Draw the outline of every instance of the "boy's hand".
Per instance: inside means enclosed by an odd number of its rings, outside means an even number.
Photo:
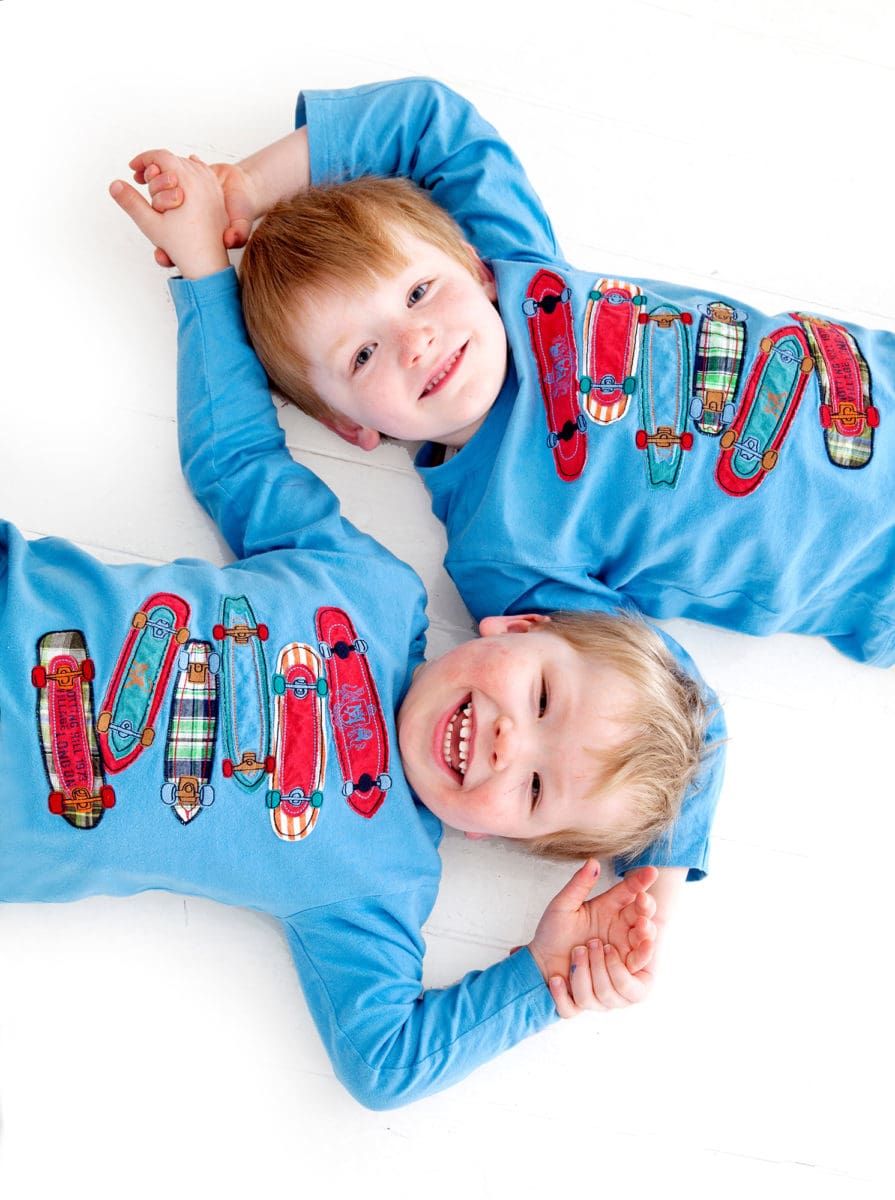
[[[549,986],[560,1017],[571,1017],[585,1010],[618,1008],[637,1002],[646,997],[652,983],[651,965],[658,931],[652,920],[656,905],[647,890],[659,875],[655,868],[647,866],[631,872],[612,888],[591,900],[587,898],[600,872],[597,860],[589,860],[549,904],[528,947]]]
[[[216,163],[209,165],[221,187],[229,223],[223,234],[223,245],[229,250],[244,246],[250,233],[254,219],[259,212],[255,186],[249,173],[236,164]],[[180,179],[175,170],[165,169],[153,158],[154,151],[136,156],[129,164],[134,173],[135,182],[147,186],[152,207],[158,213],[165,213],[179,207],[185,198]],[[159,248],[154,256],[161,266],[169,267],[174,265],[163,249]]]
[[[197,279],[223,269],[230,264],[223,238],[229,222],[221,185],[212,169],[196,157],[183,159],[165,150],[156,150],[137,156],[142,165],[138,174],[145,178],[146,170],[153,165],[159,169],[152,176],[177,177],[180,201],[165,212],[158,212],[129,184],[117,179],[110,187],[110,193],[150,241],[157,247],[156,260],[165,265],[175,265],[186,278]]]

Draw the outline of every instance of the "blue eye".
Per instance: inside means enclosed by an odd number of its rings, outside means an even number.
[[[373,346],[365,346],[358,353],[354,361],[354,368],[356,369],[364,366],[371,358],[373,354]]]
[[[411,292],[408,297],[408,307],[411,307],[424,297],[430,285],[426,282],[417,285]]]

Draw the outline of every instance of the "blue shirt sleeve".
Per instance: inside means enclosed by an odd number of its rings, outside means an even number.
[[[549,991],[527,949],[523,949],[483,971],[471,972],[450,988],[422,989],[423,937],[419,931],[435,900],[434,888],[425,887],[397,895],[379,896],[364,902],[348,902],[300,913],[285,922],[286,934],[309,1006],[338,1077],[359,1102],[372,1109],[387,1109],[410,1103],[458,1082],[473,1069],[558,1019]]]
[[[315,183],[338,181],[366,174],[407,177],[423,188],[454,217],[481,256],[486,258],[521,259],[546,256],[555,259],[563,257],[551,224],[516,155],[466,99],[433,79],[412,78],[341,91],[308,91],[298,96],[296,127],[307,125],[310,154],[311,179]]]
[[[250,344],[243,321],[236,273],[230,269],[199,280],[171,279],[170,285],[178,318],[178,432],[182,466],[189,485],[239,559],[273,549],[301,547],[357,555],[385,553],[379,545],[342,518],[336,496],[322,481],[292,458],[280,426],[264,372]]]

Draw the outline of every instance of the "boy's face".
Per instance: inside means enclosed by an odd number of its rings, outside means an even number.
[[[399,746],[406,778],[425,805],[447,824],[471,834],[528,839],[568,829],[583,832],[624,824],[627,801],[623,794],[594,797],[595,751],[619,745],[632,734],[625,718],[635,699],[634,686],[616,668],[590,660],[552,632],[544,617],[502,617],[483,620],[481,636],[418,668],[398,715]]]
[[[334,427],[341,436],[367,450],[378,444],[380,433],[401,439],[463,445],[480,426],[500,391],[507,371],[507,339],[495,305],[496,291],[492,276],[482,263],[478,277],[441,249],[405,231],[396,231],[395,240],[409,265],[356,291],[316,291],[302,306],[294,321],[294,338],[298,350],[309,367],[309,380],[316,391],[343,419]]]

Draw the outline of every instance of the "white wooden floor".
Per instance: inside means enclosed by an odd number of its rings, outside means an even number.
[[[891,915],[893,676],[849,663],[822,643],[784,637],[762,642],[676,621],[672,627],[725,698],[732,740],[710,879],[686,890],[652,1000],[638,1010],[561,1025],[516,1049],[450,1092],[392,1114],[363,1112],[332,1079],[275,924],[258,915],[164,894],[0,911],[0,1190],[6,1200],[88,1193],[94,1200],[313,1194],[365,1197],[654,1194],[670,1185],[697,1197],[874,1196],[885,1189],[892,1122]],[[288,130],[297,87],[337,86],[414,73],[435,74],[471,96],[522,154],[573,261],[604,271],[692,281],[779,310],[798,305],[888,326],[895,321],[892,221],[894,19],[887,0],[625,0],[491,5],[474,0],[282,5],[279,1],[138,4],[0,3],[0,261],[3,271],[0,510],[30,534],[63,533],[111,560],[226,554],[181,481],[175,451],[175,323],[162,272],[105,191],[135,151],[158,144],[233,160]],[[428,981],[444,983],[529,938],[537,915],[565,874],[502,847],[445,839],[445,887],[428,929]],[[471,623],[440,566],[443,540],[401,446],[366,457],[289,413],[290,444],[341,493],[347,513],[416,566],[430,587],[433,652],[466,635]],[[94,1036],[73,1040],[62,1017],[73,1007],[99,1015]]]

